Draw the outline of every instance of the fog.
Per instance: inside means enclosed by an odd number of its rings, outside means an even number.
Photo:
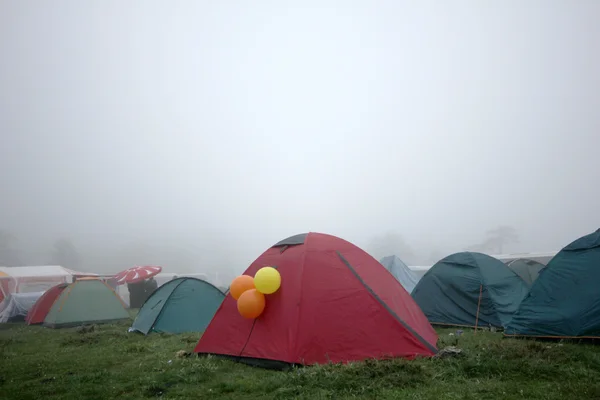
[[[264,250],[281,239],[300,232],[315,231],[338,235],[373,253],[392,251],[377,245],[377,238],[396,235],[404,241],[413,263],[420,264],[483,241],[488,230],[508,226],[517,236],[502,251],[553,251],[598,228],[600,93],[600,1],[507,1],[495,4],[473,1],[305,1],[300,5],[279,1],[238,2],[230,1],[115,1],[91,2],[57,0],[33,4],[19,1],[0,1],[0,229],[9,239],[3,241],[24,264],[51,263],[55,240],[66,239],[78,257],[78,268],[109,273],[142,263],[163,265],[166,271],[242,271]]]

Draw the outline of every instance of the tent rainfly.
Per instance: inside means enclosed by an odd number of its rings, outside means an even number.
[[[462,252],[453,254],[437,262],[421,279],[413,291],[412,296],[432,324],[475,327],[480,326],[491,326],[500,328],[506,325],[528,291],[528,285],[513,271],[500,261],[482,253],[472,252]]]
[[[505,335],[556,338],[600,338],[600,292],[598,288],[600,284],[600,230],[582,237],[563,248],[548,264],[541,272],[505,330]]]
[[[140,309],[132,326],[133,330],[146,334],[153,332],[173,333],[194,332],[203,332],[211,320],[224,298],[224,294],[212,284],[196,278],[183,277],[174,279],[164,284],[151,295]]]
[[[120,298],[113,289],[100,279],[90,278],[84,278],[67,285],[59,285],[49,290],[50,295],[40,297],[32,309],[32,315],[26,319],[30,324],[42,320],[44,326],[55,328],[77,326],[92,323],[103,323],[129,319],[129,314]]]
[[[243,273],[252,276],[263,266],[276,266],[281,276],[281,288],[269,296],[264,312],[255,320],[243,318],[238,312],[236,300],[230,295],[226,297],[195,348],[195,353],[220,355],[264,367],[277,368],[295,364],[305,365],[356,361],[375,358],[431,356],[436,353],[437,335],[419,308],[397,280],[390,278],[390,274],[371,256],[351,243],[333,236],[317,233],[309,233],[293,236],[281,241],[268,249]]]

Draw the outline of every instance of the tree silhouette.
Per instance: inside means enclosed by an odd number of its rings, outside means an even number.
[[[500,226],[490,230],[486,233],[487,237],[485,244],[496,249],[498,254],[502,254],[505,246],[510,244],[519,242],[519,237],[517,232],[515,228],[510,226]]]
[[[56,241],[54,247],[52,254],[52,262],[54,265],[58,265],[73,269],[81,269],[81,258],[78,252],[73,244],[70,240],[62,238]]]
[[[469,246],[465,249],[468,251],[474,251],[488,253],[490,252],[498,254],[502,254],[506,245],[520,242],[519,241],[519,237],[516,229],[510,226],[499,226],[499,227],[486,231],[486,237],[483,242]]]

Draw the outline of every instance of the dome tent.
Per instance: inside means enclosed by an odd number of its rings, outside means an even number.
[[[384,257],[380,262],[402,285],[407,292],[410,294],[418,282],[419,279],[398,256],[393,255]]]
[[[153,332],[177,333],[190,332],[203,332],[223,300],[225,296],[219,289],[204,280],[188,277],[181,277],[169,281],[153,292],[140,309],[132,326],[133,330],[146,334]]]
[[[231,295],[227,296],[195,348],[195,353],[220,355],[259,366],[279,368],[292,364],[303,365],[357,361],[371,358],[431,356],[436,353],[437,335],[413,300],[377,261],[361,249],[346,241],[326,234],[308,233],[290,237],[270,247],[250,265],[245,274],[252,276],[263,266],[276,266],[281,276],[281,289],[267,297],[267,305],[262,315],[255,320],[245,319],[239,315],[236,302]]]
[[[541,263],[534,260],[526,259],[517,259],[510,261],[505,264],[518,275],[530,286],[533,284],[538,277],[540,272],[546,266]]]
[[[527,293],[528,286],[517,274],[500,261],[485,254],[474,252],[462,252],[450,255],[439,261],[423,276],[413,291],[412,296],[432,324],[460,326],[492,326],[500,328],[506,326],[521,301]]]
[[[50,289],[48,295],[40,297],[31,310],[32,316],[26,319],[29,324],[38,323],[42,321],[44,326],[53,328],[70,327],[93,323],[104,323],[113,322],[131,318],[123,302],[110,286],[98,278],[81,278],[70,284],[66,285],[62,284]]]
[[[35,324],[39,324],[43,323],[45,318],[56,299],[70,284],[64,283],[62,284],[58,284],[44,292],[40,298],[36,302],[27,314],[25,321],[28,325]]]
[[[600,292],[597,288],[600,284],[600,229],[595,232],[580,238],[563,248],[548,264],[542,271],[505,330],[505,335],[512,336],[554,337],[559,338],[591,337],[600,338]]]

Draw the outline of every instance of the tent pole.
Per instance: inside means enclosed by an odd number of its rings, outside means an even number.
[[[474,334],[476,334],[478,325],[478,319],[480,308],[481,299],[482,295],[482,283],[480,286],[480,289],[478,303],[476,315],[475,327],[475,331]]]

